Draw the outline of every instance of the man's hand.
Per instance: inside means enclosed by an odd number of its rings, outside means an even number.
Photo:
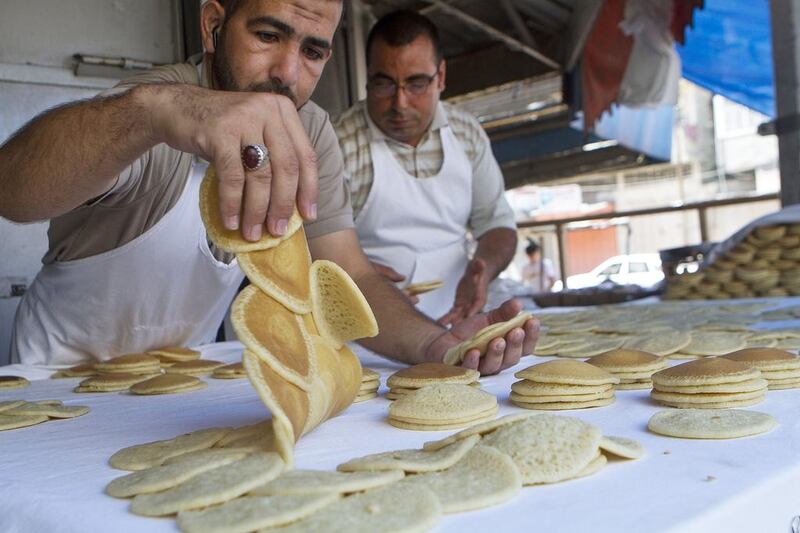
[[[151,95],[157,103],[152,109],[151,127],[156,138],[176,149],[196,154],[214,164],[219,180],[220,211],[225,228],[232,230],[241,228],[244,238],[253,241],[261,239],[265,221],[270,234],[277,236],[284,234],[296,202],[303,219],[315,220],[318,188],[316,154],[300,121],[294,102],[285,96],[267,93],[258,93],[215,91],[183,85],[155,86]],[[264,144],[269,150],[269,162],[260,168],[252,171],[245,169],[241,160],[241,148],[249,144]]]
[[[374,262],[370,262],[376,272],[377,272],[392,283],[396,283],[404,281],[406,277],[399,273],[389,266]],[[410,294],[403,289],[403,293],[406,298],[412,305],[416,305],[419,301],[418,297]]]
[[[468,264],[464,274],[458,284],[453,307],[437,321],[443,325],[457,325],[462,321],[480,312],[486,303],[488,286],[491,281],[486,263],[483,259],[475,258]]]
[[[486,352],[483,356],[477,349],[470,350],[465,354],[462,366],[479,370],[482,375],[495,374],[506,368],[516,365],[522,356],[532,353],[538,336],[539,327],[538,320],[530,319],[520,328],[514,328],[503,337],[498,337],[490,341]],[[509,320],[520,312],[522,305],[517,299],[505,301],[500,307],[487,313],[474,316],[460,322],[450,330],[432,341],[425,353],[425,361],[441,362],[448,349],[464,340],[468,339],[478,331],[488,325]]]

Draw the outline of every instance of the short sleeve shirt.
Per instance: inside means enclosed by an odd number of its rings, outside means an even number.
[[[173,149],[164,143],[151,148],[118,175],[116,183],[105,195],[51,220],[48,232],[49,248],[43,260],[43,264],[85,258],[118,248],[143,234],[152,227],[177,203],[190,174],[193,155]],[[343,161],[336,137],[327,113],[313,102],[309,101],[297,111],[317,156],[319,180],[318,215],[316,221],[304,225],[308,239],[354,227],[348,189],[345,185]],[[140,84],[179,83],[209,87],[208,77],[197,58],[186,63],[159,67],[126,79],[102,96],[113,96]]]

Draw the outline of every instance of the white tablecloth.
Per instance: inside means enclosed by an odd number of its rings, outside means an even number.
[[[607,467],[591,477],[548,486],[526,487],[513,501],[495,508],[444,517],[438,530],[452,532],[475,531],[609,532],[632,531],[731,532],[787,532],[794,516],[800,514],[800,390],[768,392],[767,401],[751,408],[772,414],[782,423],[775,431],[756,437],[723,441],[671,439],[646,432],[646,422],[659,408],[649,400],[647,391],[618,391],[616,403],[608,407],[563,413],[597,424],[607,434],[635,438],[644,444],[648,454],[639,461],[610,461]],[[176,531],[173,519],[147,519],[128,513],[129,502],[104,495],[104,485],[123,473],[107,466],[108,457],[121,448],[212,426],[240,426],[264,419],[267,412],[247,380],[208,380],[209,388],[185,394],[143,397],[120,393],[78,394],[71,392],[78,379],[36,380],[27,388],[0,392],[0,400],[16,398],[29,400],[60,399],[69,405],[89,405],[92,412],[78,419],[47,422],[34,427],[0,433],[0,532]],[[382,397],[353,406],[304,437],[296,447],[297,468],[334,469],[340,462],[364,454],[421,445],[452,432],[416,432],[397,429],[384,422],[389,402]],[[544,360],[528,356],[515,370],[481,380],[484,389],[499,396],[501,415],[521,411],[507,401],[514,371]],[[205,358],[233,361],[241,355],[239,343],[223,343],[202,348]],[[361,351],[363,363],[387,376],[399,366]],[[40,376],[44,371],[17,366],[0,368],[0,374]]]

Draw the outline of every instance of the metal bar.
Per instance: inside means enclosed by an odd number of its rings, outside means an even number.
[[[485,33],[504,44],[512,50],[523,53],[560,72],[562,67],[555,61],[549,58],[540,52],[505,34],[485,23],[460,10],[445,3],[440,0],[424,0],[438,9]]]
[[[697,209],[699,220],[701,242],[708,242],[708,235],[707,212],[708,207],[700,207]]]
[[[557,225],[563,225],[575,222],[623,217],[638,216],[705,208],[709,208],[746,203],[780,199],[779,193],[771,193],[769,194],[748,196],[701,202],[683,204],[675,206],[663,207],[595,214],[554,220],[542,221],[528,220],[530,221],[522,221],[517,223],[518,228],[527,228]]]
[[[557,240],[557,244],[559,256],[559,272],[565,289],[567,288],[567,278],[565,248],[563,240],[564,240],[563,224],[557,223],[555,230]],[[544,276],[544,270],[542,270],[540,275]]]
[[[521,39],[523,43],[531,47],[535,46],[535,42],[531,34],[519,13],[515,8],[511,0],[499,0],[505,12],[507,17],[514,27]]]

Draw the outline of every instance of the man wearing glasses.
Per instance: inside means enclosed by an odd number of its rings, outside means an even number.
[[[367,98],[344,113],[334,124],[345,160],[356,227],[361,245],[378,270],[393,282],[445,281],[443,288],[421,297],[418,309],[444,324],[455,324],[481,311],[485,303],[488,285],[508,264],[515,254],[517,239],[513,213],[504,196],[503,178],[485,133],[473,116],[439,100],[445,85],[445,63],[435,25],[417,12],[401,10],[385,15],[370,30],[366,48],[368,75]],[[477,250],[470,261],[467,250],[467,231],[477,239]]]

